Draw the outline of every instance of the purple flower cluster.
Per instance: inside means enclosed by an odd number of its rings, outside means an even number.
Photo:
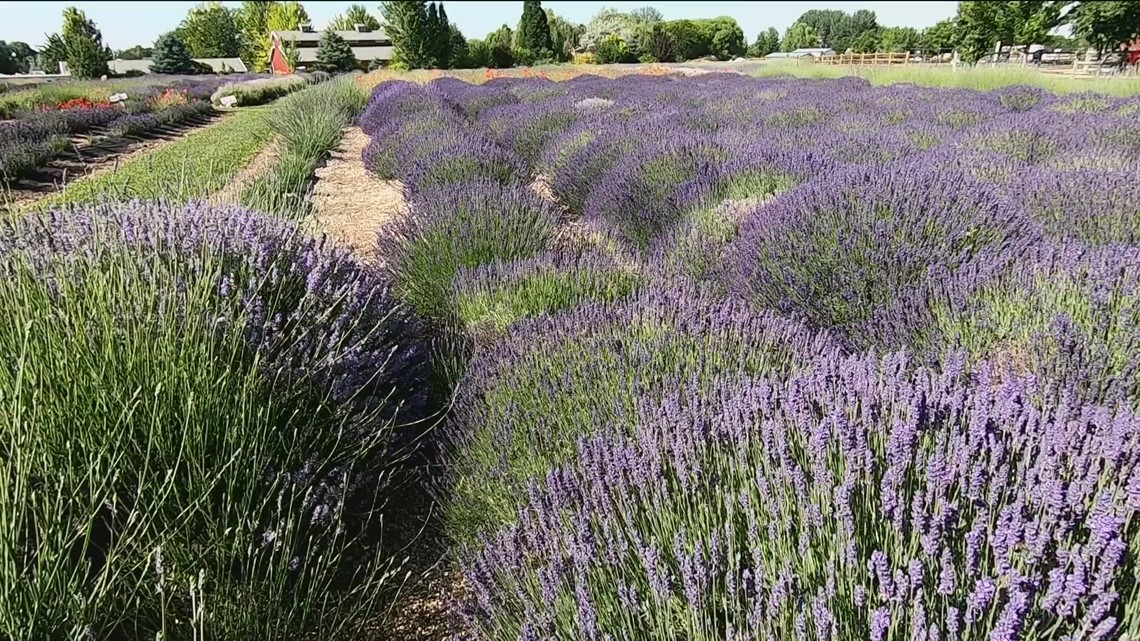
[[[1134,602],[1131,516],[1140,506],[1140,417],[1045,396],[1025,379],[998,380],[987,370],[965,371],[951,362],[940,372],[910,366],[902,353],[884,357],[820,358],[785,383],[769,379],[726,381],[704,394],[679,379],[669,393],[643,397],[632,436],[609,431],[581,441],[574,461],[552,469],[529,486],[515,524],[487,537],[464,567],[473,594],[464,613],[475,638],[786,639],[1120,638],[1123,605]]]
[[[235,301],[244,320],[250,357],[258,358],[270,382],[288,393],[303,393],[329,399],[348,415],[374,420],[390,418],[397,409],[413,414],[422,411],[425,374],[417,320],[393,298],[379,272],[354,260],[345,250],[334,248],[303,233],[296,224],[233,207],[213,207],[198,203],[179,206],[145,202],[70,207],[20,219],[0,227],[0,256],[16,252],[37,264],[46,265],[71,255],[96,259],[119,248],[161,261],[175,261],[188,274],[199,275],[218,259],[226,266],[217,285],[220,311],[227,307],[222,301]]]

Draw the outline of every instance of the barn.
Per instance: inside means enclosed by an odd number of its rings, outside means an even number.
[[[314,30],[311,25],[302,25],[299,31],[274,31],[270,32],[271,44],[269,65],[272,71],[278,74],[286,74],[312,67],[317,62],[317,51],[322,33]],[[383,30],[371,30],[365,26],[357,24],[353,31],[337,31],[336,33],[349,43],[359,65],[363,68],[376,61],[386,66],[391,60],[393,51],[391,40]],[[296,69],[290,62],[289,50],[295,51]]]

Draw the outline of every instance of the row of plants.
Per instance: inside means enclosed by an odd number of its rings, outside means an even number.
[[[88,97],[70,98],[58,103],[44,103],[33,109],[14,113],[17,119],[0,123],[0,180],[10,183],[32,172],[72,145],[71,136],[99,131],[102,137],[115,137],[144,135],[162,127],[190,122],[210,114],[212,110],[208,97],[221,80],[213,79],[197,81],[177,81],[168,85],[153,85],[131,89],[125,101],[114,104],[105,99],[93,100]]]
[[[422,86],[398,82],[379,84],[359,122],[373,137],[364,161],[379,176],[404,182],[409,217],[381,233],[380,251],[396,294],[431,322],[437,383],[456,394],[440,435],[447,473],[435,486],[470,591],[459,609],[468,639],[621,639],[898,638],[1105,639],[1140,635],[1140,595],[1136,588],[1140,386],[1140,228],[1135,99],[1092,94],[1055,95],[1026,86],[983,92],[900,85],[878,88],[858,79],[812,82],[713,74],[690,78],[493,79],[478,87],[444,77]]]
[[[316,71],[311,73],[299,72],[285,76],[260,77],[252,79],[238,79],[221,85],[214,90],[210,96],[210,101],[217,105],[226,97],[234,97],[236,101],[233,106],[253,106],[266,104],[311,85],[325,82],[333,77],[324,71]]]
[[[239,198],[241,203],[251,209],[299,220],[310,214],[311,205],[307,197],[315,169],[339,142],[344,128],[359,114],[368,98],[367,94],[357,83],[357,74],[342,76],[316,87],[285,97],[275,108],[270,123],[277,144],[273,168],[254,179],[244,187]]]

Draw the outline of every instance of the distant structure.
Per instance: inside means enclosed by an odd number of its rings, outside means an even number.
[[[240,58],[197,58],[192,60],[197,63],[210,67],[214,73],[247,73],[248,69]],[[107,62],[111,72],[116,75],[124,75],[133,72],[147,74],[151,73],[150,69],[153,59],[128,60],[115,59]]]
[[[788,52],[777,52],[766,55],[764,58],[769,59],[778,59],[801,58],[811,57],[812,58],[819,58],[836,54],[835,50],[828,48],[801,48]]]
[[[277,74],[287,74],[310,67],[317,61],[317,54],[321,33],[314,30],[311,25],[302,25],[300,31],[274,31],[270,32],[271,44],[269,65],[272,71]],[[377,60],[386,66],[392,59],[393,49],[391,40],[383,30],[372,30],[358,23],[352,31],[335,32],[348,42],[358,63],[362,68]],[[293,49],[295,54],[296,68],[291,64],[288,49]]]

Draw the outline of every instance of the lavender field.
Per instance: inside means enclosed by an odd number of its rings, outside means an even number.
[[[0,617],[0,640],[629,640],[1140,640],[1140,98],[1010,87],[989,91],[710,73],[606,78],[385,81],[368,94],[354,75],[313,85],[74,186],[34,207],[0,215]],[[325,232],[330,206],[359,214],[371,243],[347,246]],[[389,213],[352,209],[379,189],[399,201]]]
[[[437,388],[453,400],[439,434],[444,475],[433,483],[467,586],[458,604],[466,639],[1139,639],[1140,481],[1140,101],[1092,94],[1053,95],[1027,86],[982,92],[901,85],[876,88],[857,78],[820,81],[710,74],[704,76],[493,80],[479,86],[444,78],[420,85],[395,80],[378,85],[359,122],[372,139],[363,160],[376,175],[402,183],[411,213],[381,233],[380,254],[396,295],[417,310],[429,330]]]

